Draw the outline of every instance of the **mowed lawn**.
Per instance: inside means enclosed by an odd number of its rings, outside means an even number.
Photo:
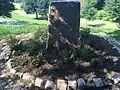
[[[12,13],[12,18],[6,18],[0,17],[0,20],[13,20],[26,21],[30,23],[35,23],[39,25],[5,25],[1,24],[0,27],[0,39],[1,37],[3,38],[7,36],[12,34],[15,35],[19,34],[24,33],[32,32],[36,30],[46,30],[48,27],[48,21],[46,20],[38,20],[34,19],[35,17],[35,15],[27,15],[24,11],[20,9],[20,4],[15,4],[15,5],[17,9],[18,10],[14,10]],[[98,33],[103,32],[117,39],[118,40],[120,40],[120,30],[118,27],[117,29],[116,23],[108,21],[97,20],[91,21],[87,21],[87,26],[86,24],[86,20],[82,18],[81,17],[80,23],[80,27],[89,27],[92,33]]]
[[[2,38],[6,38],[4,37],[11,35],[16,35],[24,33],[32,32],[36,30],[46,30],[48,27],[48,21],[46,20],[39,20],[33,19],[35,18],[31,16],[33,15],[28,15],[22,10],[14,10],[12,13],[12,18],[6,18],[0,17],[0,20],[12,20],[25,21],[30,23],[34,23],[35,24],[36,22],[36,25],[10,25],[0,24],[0,39]]]
[[[115,38],[120,41],[120,28],[118,28],[115,22],[106,21],[98,20],[91,21],[87,21],[87,26],[86,23],[86,19],[81,19],[81,27],[85,27],[90,28],[91,33],[102,33],[100,32],[105,33],[110,36],[114,38]]]

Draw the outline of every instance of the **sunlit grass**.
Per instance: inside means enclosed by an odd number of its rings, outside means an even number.
[[[0,25],[0,38],[4,38],[10,35],[18,35],[19,34],[32,32],[36,30],[46,30],[47,28],[47,26],[45,25]]]

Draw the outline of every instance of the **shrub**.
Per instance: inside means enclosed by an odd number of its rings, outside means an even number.
[[[99,10],[101,11],[98,11],[96,15],[96,19],[100,19],[101,20],[106,17],[107,17],[107,13],[103,10]]]
[[[6,37],[6,43],[10,46],[11,50],[13,50],[17,51],[21,48],[22,48],[20,43],[19,40],[16,39],[14,35],[9,35],[11,36]]]
[[[95,14],[96,19],[105,20],[109,20],[110,21],[111,20],[111,16],[104,10],[99,10],[101,11],[98,11],[96,15]]]

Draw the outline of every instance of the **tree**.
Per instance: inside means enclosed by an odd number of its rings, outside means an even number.
[[[116,22],[118,27],[120,27],[120,0],[106,0],[105,2],[106,6],[105,9],[107,13],[108,11],[109,15],[113,16],[111,18],[115,19]]]
[[[97,10],[102,10],[105,5],[105,0],[98,0],[96,4],[95,3],[95,8],[99,9]]]
[[[49,4],[49,0],[38,0],[38,6],[39,4],[38,9],[38,11],[40,15],[47,15]]]
[[[87,19],[86,22],[87,25],[87,20],[92,20],[95,19],[95,15],[97,11],[95,7],[95,6],[97,2],[97,0],[86,0],[83,5],[82,9],[82,13],[81,11],[83,17],[86,19]]]
[[[43,15],[47,15],[48,8],[49,4],[49,0],[25,0],[24,3],[24,10],[25,10],[27,14],[34,14],[35,12],[36,15],[36,17],[37,19],[39,14]]]
[[[11,17],[11,13],[10,12],[15,9],[13,4],[13,0],[0,0],[0,16],[7,17]]]

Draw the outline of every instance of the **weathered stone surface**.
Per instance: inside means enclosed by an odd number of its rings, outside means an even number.
[[[70,89],[75,90],[77,89],[77,81],[75,80],[73,81],[68,81],[68,88],[72,88]]]
[[[78,87],[83,86],[87,85],[86,84],[84,79],[83,78],[79,78],[77,81],[78,85]]]
[[[104,84],[101,78],[93,78],[93,82],[95,83],[96,87],[100,87],[104,86]]]
[[[39,78],[36,78],[35,81],[35,86],[40,87],[41,87],[43,80]]]
[[[58,79],[57,82],[57,89],[60,90],[66,90],[67,89],[67,85],[65,81],[66,80],[62,80]]]
[[[18,75],[21,79],[24,73],[17,72],[16,75]]]
[[[28,81],[33,81],[34,79],[35,78],[28,73],[24,73],[22,79]]]
[[[52,82],[54,81],[47,80],[45,86],[45,90],[56,90],[56,85]]]
[[[12,69],[11,63],[11,59],[9,59],[6,64],[6,65],[8,69]]]
[[[69,1],[64,0],[60,1],[60,0],[59,1],[55,1],[53,0],[51,3],[49,10],[49,24],[50,22],[49,26],[48,37],[49,38],[48,41],[48,51],[53,51],[55,49],[62,49],[65,44],[76,43],[78,38],[79,29],[80,21],[80,3],[79,1],[75,1],[73,0],[72,2],[72,0],[68,2]]]
[[[6,45],[3,41],[0,41],[0,60],[5,60],[9,59],[9,56],[11,52],[10,47]]]
[[[117,74],[113,76],[112,79],[114,82],[116,84],[120,83],[120,74]]]

